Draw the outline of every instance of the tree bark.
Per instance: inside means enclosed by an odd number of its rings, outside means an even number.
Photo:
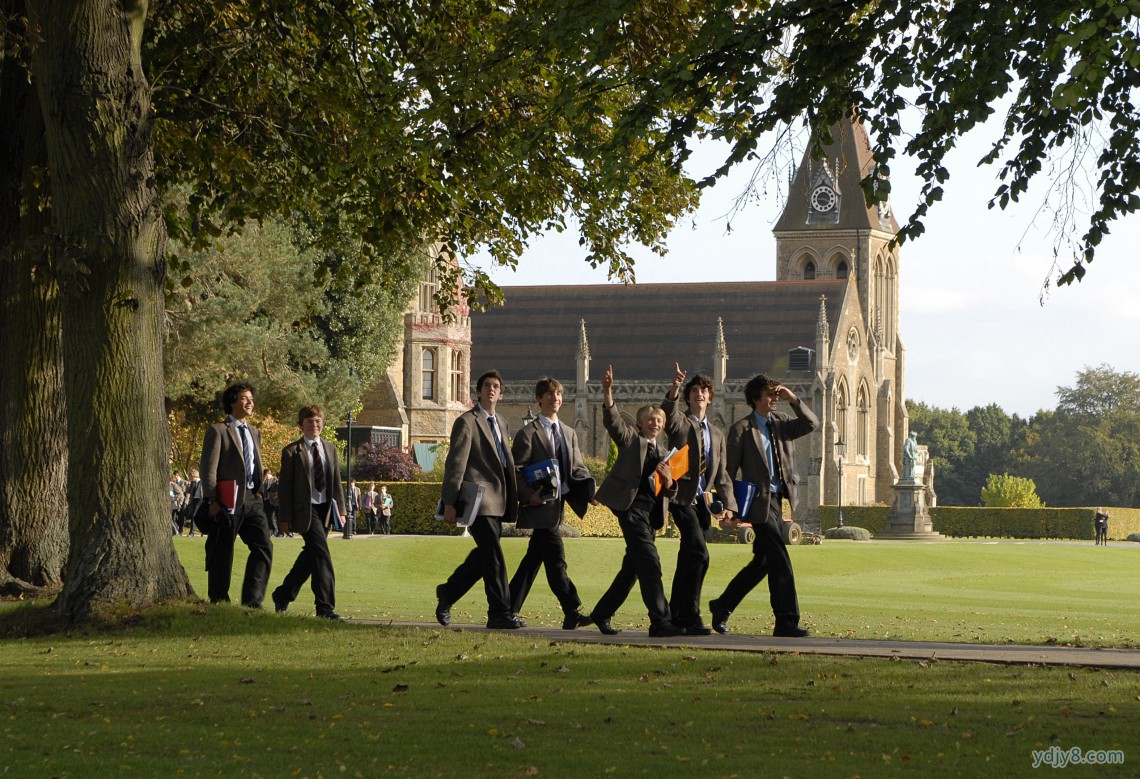
[[[0,595],[38,595],[60,587],[68,549],[65,424],[60,319],[58,289],[44,240],[51,206],[47,203],[46,158],[42,119],[36,94],[28,82],[24,49],[5,45],[0,54],[0,145],[0,210]],[[9,22],[10,42],[22,38],[23,30],[14,29],[24,15],[23,0],[2,0],[0,11]]]
[[[52,216],[57,242],[69,454],[68,491],[71,543],[63,590],[57,602],[60,615],[67,622],[82,621],[108,608],[144,606],[190,594],[189,581],[173,550],[165,495],[170,438],[163,407],[162,337],[165,231],[155,179],[150,94],[141,63],[141,43],[147,7],[145,2],[29,0],[29,15],[41,36],[32,57],[32,74],[42,108],[51,178]]]

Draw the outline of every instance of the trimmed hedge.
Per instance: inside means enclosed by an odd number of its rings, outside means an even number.
[[[1005,508],[938,506],[930,510],[935,531],[953,537],[992,537],[1001,538],[1094,540],[1095,536],[1093,525],[1094,507],[1065,508]],[[843,506],[844,524],[867,528],[874,536],[885,530],[889,506]],[[1131,533],[1140,531],[1140,508],[1105,508],[1110,515],[1109,538],[1113,540],[1124,540]],[[838,507],[834,506],[820,506],[821,529],[826,530],[837,526]]]
[[[867,529],[873,537],[885,531],[889,507],[880,505],[846,506],[842,507],[845,526],[854,526]],[[838,507],[831,505],[821,505],[819,511],[821,533],[838,526]]]
[[[386,482],[394,503],[392,522],[392,533],[397,534],[442,535],[462,535],[464,528],[450,525],[433,518],[440,497],[442,485],[438,482],[406,482],[402,483]],[[604,506],[590,506],[584,519],[580,519],[571,511],[567,510],[565,522],[578,530],[582,536],[606,537],[622,537],[616,517]]]
[[[463,527],[453,525],[434,519],[435,510],[440,498],[442,486],[440,482],[388,482],[388,491],[393,497],[393,512],[391,524],[393,534],[440,535],[460,536],[465,531]]]

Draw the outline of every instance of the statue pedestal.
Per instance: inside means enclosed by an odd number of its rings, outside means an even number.
[[[892,487],[895,494],[894,500],[888,516],[886,531],[875,535],[877,539],[914,540],[942,540],[946,538],[933,530],[932,520],[925,501],[925,485],[914,479],[901,480]]]

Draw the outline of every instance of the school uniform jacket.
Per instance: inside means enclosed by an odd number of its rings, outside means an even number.
[[[768,463],[767,455],[754,413],[750,413],[730,427],[727,440],[727,471],[732,478],[754,483],[765,498],[771,481],[772,466]],[[797,505],[797,489],[800,479],[796,466],[794,440],[811,432],[818,427],[818,420],[807,405],[801,401],[798,406],[792,406],[795,416],[780,412],[774,412],[775,426],[775,439],[772,446],[778,446],[787,497],[793,508]],[[766,503],[758,497],[750,514],[767,511]]]
[[[703,447],[703,435],[700,425],[688,414],[678,409],[679,399],[670,399],[668,393],[661,405],[666,415],[665,431],[671,449],[689,445],[690,471],[678,480],[675,502],[687,506],[694,501],[699,485],[699,475],[700,451]],[[718,427],[710,422],[709,426],[711,443],[709,457],[711,464],[708,469],[713,474],[705,489],[715,490],[717,497],[723,504],[725,509],[736,512],[737,508],[731,481],[726,466],[727,461],[725,435]]]
[[[458,417],[452,428],[441,495],[444,505],[454,506],[459,497],[463,482],[472,482],[483,485],[485,489],[479,515],[501,518],[503,522],[515,522],[518,506],[515,466],[506,425],[501,415],[495,416],[507,461],[505,470],[499,458],[495,441],[485,411],[477,406]]]
[[[598,489],[595,497],[598,502],[617,512],[626,511],[632,506],[639,488],[649,444],[636,427],[622,419],[616,404],[603,408],[603,423],[618,449],[618,456],[611,471]],[[677,484],[674,480],[673,486],[667,490],[662,490],[662,514],[659,520],[663,523],[664,515],[668,508],[668,501],[676,495]],[[663,456],[666,452],[658,444],[658,453]]]
[[[278,521],[291,523],[294,532],[303,533],[310,528],[312,517],[312,502],[313,482],[311,446],[303,436],[282,449],[278,493],[279,506]],[[332,520],[332,501],[336,501],[341,517],[347,514],[344,489],[340,477],[339,461],[335,447],[322,438],[320,442],[322,461],[325,470],[326,506],[321,521],[327,529]]]
[[[523,528],[554,528],[562,521],[565,500],[550,501],[540,506],[529,506],[529,500],[535,491],[533,487],[527,484],[522,473],[522,468],[547,460],[556,459],[551,438],[544,424],[537,418],[520,429],[513,439],[512,454],[518,468],[517,485],[519,504],[517,526]],[[564,481],[589,478],[589,474],[578,445],[575,430],[558,420],[559,428],[571,467],[569,474],[563,474]]]

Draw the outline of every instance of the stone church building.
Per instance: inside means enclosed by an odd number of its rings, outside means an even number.
[[[499,408],[514,428],[537,411],[532,386],[544,374],[558,379],[566,387],[561,419],[574,425],[585,453],[605,458],[609,441],[602,424],[600,377],[611,364],[615,375],[615,401],[629,419],[643,403],[660,402],[671,383],[675,361],[687,372],[709,374],[716,390],[711,416],[723,429],[750,412],[742,393],[747,380],[760,372],[779,378],[814,409],[821,429],[798,443],[801,501],[795,517],[809,529],[817,529],[819,504],[891,503],[908,426],[904,402],[905,352],[899,329],[899,251],[889,243],[899,228],[889,207],[866,208],[860,182],[873,166],[868,139],[860,125],[838,125],[821,160],[806,155],[792,179],[788,200],[774,231],[777,247],[777,278],[773,281],[721,283],[503,287],[505,306],[484,313],[461,313],[451,324],[432,311],[433,276],[426,279],[406,315],[403,358],[367,396],[358,422],[400,430],[402,446],[447,440],[451,421],[474,401],[474,379],[486,369],[499,369],[507,386]]]

